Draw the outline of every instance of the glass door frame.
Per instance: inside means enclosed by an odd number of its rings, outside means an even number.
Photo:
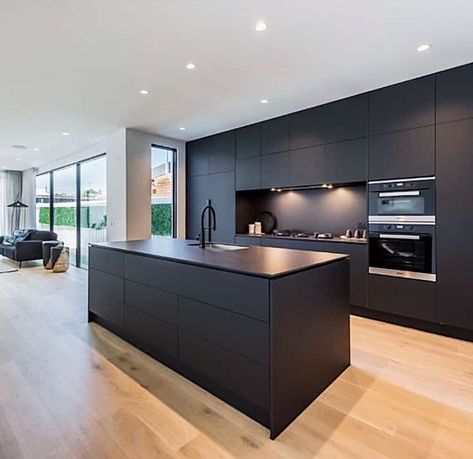
[[[166,150],[172,153],[172,232],[171,237],[176,239],[177,231],[177,148],[167,146],[155,143],[151,144],[151,148],[157,148]],[[151,155],[152,155],[152,150],[150,151]]]
[[[75,176],[76,178],[75,188],[76,192],[76,258],[73,265],[80,268],[81,266],[80,262],[81,258],[81,233],[80,235],[81,222],[81,164],[93,160],[106,156],[106,152],[101,154],[65,165],[37,175],[38,176],[49,174],[50,196],[50,221],[49,223],[50,231],[54,232],[54,172],[74,166],[75,166],[76,170]],[[173,207],[173,221],[174,219],[174,205]],[[173,189],[173,201],[174,199],[174,191]],[[173,226],[173,234],[174,232],[174,224]],[[158,147],[161,148],[168,148],[166,147]]]

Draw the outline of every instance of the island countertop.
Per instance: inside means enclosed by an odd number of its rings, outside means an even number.
[[[145,240],[97,243],[92,243],[91,246],[100,248],[190,264],[227,271],[267,278],[273,278],[282,276],[338,261],[347,258],[347,254],[341,254],[266,247],[249,247],[239,250],[225,250],[203,249],[195,245],[196,241],[159,237]]]

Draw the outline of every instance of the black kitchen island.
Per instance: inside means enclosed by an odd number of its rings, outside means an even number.
[[[90,248],[89,277],[89,321],[95,321],[269,428],[271,439],[275,437],[317,397],[350,364],[349,303],[349,276],[347,255],[263,247],[214,246],[202,249],[190,241],[162,238],[148,240],[94,244]]]

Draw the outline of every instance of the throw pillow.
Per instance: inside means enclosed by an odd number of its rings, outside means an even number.
[[[15,237],[11,235],[6,235],[5,237],[4,235],[3,243],[4,245],[13,246],[15,243]]]
[[[15,242],[22,241],[26,240],[30,234],[30,230],[26,229],[17,229],[16,231],[15,229],[13,236],[15,240]]]

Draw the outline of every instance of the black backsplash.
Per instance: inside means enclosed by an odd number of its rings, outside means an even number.
[[[236,231],[240,234],[247,233],[247,224],[253,222],[257,213],[263,211],[270,211],[276,216],[278,229],[288,229],[324,232],[331,232],[337,235],[343,234],[347,228],[356,229],[359,222],[366,227],[367,220],[366,188],[364,185],[356,186],[338,187],[331,189],[319,189],[313,190],[273,192],[264,190],[260,191],[253,191],[237,192],[236,221]]]

